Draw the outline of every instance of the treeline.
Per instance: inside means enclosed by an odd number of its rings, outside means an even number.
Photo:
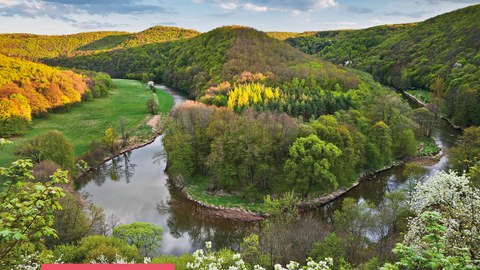
[[[0,53],[4,54],[8,56],[24,58],[34,61],[62,56],[71,56],[79,54],[86,54],[114,49],[135,47],[151,43],[168,41],[196,36],[200,33],[194,30],[173,27],[159,26],[155,26],[137,33],[132,33],[116,31],[108,31],[90,32],[68,35],[59,35],[55,36],[45,35],[21,34],[0,34]]]
[[[285,40],[289,38],[307,36],[312,36],[316,34],[317,33],[313,31],[301,32],[284,32],[275,31],[271,32],[266,32],[267,35],[273,38],[280,40]]]
[[[333,89],[337,84],[341,89],[346,90],[357,87],[359,80],[354,73],[324,61],[317,60],[302,53],[281,41],[272,38],[264,33],[250,28],[235,26],[218,28],[209,32],[190,39],[158,44],[152,44],[130,49],[109,52],[86,56],[48,60],[49,64],[59,65],[67,67],[103,71],[115,77],[141,78],[146,77],[158,81],[162,81],[176,88],[187,92],[195,96],[202,96],[208,88],[227,81],[233,84],[236,77],[246,71],[253,73],[261,73],[265,75],[265,83],[269,86],[277,87],[284,81],[289,81],[295,77],[308,80],[315,80],[317,84],[327,89]]]
[[[332,114],[339,110],[345,110],[352,107],[355,102],[359,102],[360,95],[358,93],[364,91],[369,91],[366,83],[362,81],[357,88],[345,92],[338,84],[332,89],[325,89],[318,84],[315,80],[309,80],[294,78],[290,81],[283,82],[280,87],[270,87],[265,85],[263,81],[265,77],[261,73],[253,74],[245,72],[241,74],[240,78],[249,77],[262,77],[260,81],[253,78],[251,82],[248,80],[238,80],[233,86],[228,82],[221,83],[217,86],[209,88],[204,95],[198,100],[204,103],[219,106],[224,106],[239,112],[246,108],[252,107],[257,111],[265,111],[270,110],[280,112],[285,112],[289,115],[302,118],[307,120],[312,117],[317,118],[322,115],[327,114]]]
[[[314,36],[298,37],[287,39],[288,43],[302,51],[339,64],[346,65],[361,69],[370,73],[377,79],[384,83],[400,89],[416,88],[432,90],[432,85],[436,78],[442,78],[446,83],[445,87],[441,92],[443,103],[441,107],[445,114],[457,124],[463,126],[480,125],[480,111],[476,105],[479,101],[480,77],[480,28],[478,21],[480,14],[480,4],[438,16],[417,24],[384,26],[375,27],[363,30],[331,31],[319,32]]]
[[[10,136],[23,133],[26,129],[33,116],[37,116],[45,114],[50,110],[69,105],[79,102],[83,99],[92,99],[92,98],[106,95],[111,85],[111,80],[109,75],[92,72],[88,72],[85,74],[78,74],[71,71],[56,69],[45,65],[8,57],[4,56],[0,54],[0,136]]]
[[[207,175],[207,189],[239,193],[243,197],[256,200],[269,193],[280,194],[293,188],[304,196],[325,194],[341,187],[349,187],[362,173],[372,172],[390,164],[393,159],[415,155],[417,145],[412,123],[409,119],[412,110],[396,95],[380,88],[363,89],[363,99],[356,100],[358,109],[350,108],[346,110],[339,109],[330,115],[323,115],[317,118],[314,114],[307,114],[307,119],[315,119],[310,122],[303,122],[280,111],[262,110],[255,112],[253,104],[237,113],[230,109],[204,105],[200,103],[187,103],[176,108],[172,113],[172,120],[168,127],[164,141],[169,160],[169,172],[191,184],[195,184],[196,175]],[[274,92],[268,87],[262,88],[259,84],[246,85],[242,91],[256,88]]]

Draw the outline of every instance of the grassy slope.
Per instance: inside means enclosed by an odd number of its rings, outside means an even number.
[[[91,102],[84,102],[79,104],[64,112],[52,113],[46,118],[33,119],[32,123],[32,127],[27,134],[19,138],[13,139],[14,144],[6,146],[0,153],[0,166],[5,166],[16,158],[13,153],[16,144],[34,137],[49,130],[55,129],[63,132],[70,142],[75,145],[77,157],[88,151],[89,143],[95,139],[100,141],[106,128],[113,127],[119,132],[119,118],[124,117],[126,121],[127,131],[135,128],[147,118],[146,101],[152,96],[151,92],[141,82],[129,80],[113,79],[115,88],[111,90],[108,97],[95,100]],[[162,91],[157,91],[160,106],[159,111],[165,113],[169,111],[173,105],[173,100],[170,95]]]

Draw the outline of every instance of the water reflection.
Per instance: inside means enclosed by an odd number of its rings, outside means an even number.
[[[136,221],[150,222],[158,224],[164,228],[164,233],[162,245],[158,252],[164,254],[172,254],[177,255],[203,247],[204,241],[212,241],[216,248],[229,247],[237,250],[243,237],[252,231],[257,230],[257,226],[249,223],[235,222],[215,217],[209,214],[207,210],[185,199],[179,191],[168,184],[168,175],[164,172],[166,165],[166,158],[162,141],[163,136],[159,136],[152,144],[129,152],[110,161],[83,177],[79,185],[82,192],[88,192],[91,201],[96,205],[103,208],[107,216],[113,214],[119,217],[121,223],[127,224]],[[396,190],[403,189],[411,190],[414,178],[406,173],[405,166],[402,165],[378,174],[347,193],[341,198],[311,213],[318,225],[326,231],[332,229],[334,211],[340,209],[344,197],[352,197],[360,201],[371,200],[377,207],[387,203],[386,194]],[[445,148],[452,146],[459,132],[442,123],[434,133],[435,140]],[[424,172],[416,172],[416,175],[430,175],[437,170],[445,169],[448,163],[447,154],[436,164],[425,168]],[[368,239],[384,241],[389,232],[388,227],[380,227],[367,233]],[[172,94],[176,104],[184,102],[186,98],[163,86],[158,87]],[[374,211],[381,211],[378,207]]]
[[[239,244],[246,233],[254,225],[247,223],[233,222],[214,217],[208,214],[207,210],[185,199],[180,192],[168,184],[168,175],[164,172],[166,165],[166,158],[162,140],[164,136],[160,136],[153,143],[120,156],[104,164],[97,169],[85,175],[79,180],[79,190],[89,194],[89,198],[95,205],[103,208],[107,216],[113,214],[119,218],[120,223],[127,224],[135,221],[150,222],[158,224],[164,228],[163,242],[157,253],[178,255],[186,252],[190,252],[203,247],[204,241],[212,241],[217,248],[224,247],[238,248]],[[177,105],[185,100],[185,97],[178,95],[169,89]]]

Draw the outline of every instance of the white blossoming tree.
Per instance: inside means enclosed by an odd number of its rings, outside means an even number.
[[[211,251],[211,242],[206,242],[206,251],[198,250],[194,253],[194,261],[187,263],[187,269],[198,270],[245,270],[249,269],[258,270],[265,270],[265,268],[258,265],[254,265],[250,267],[243,261],[240,254],[233,254],[229,259],[228,253],[224,254],[215,253]],[[323,261],[316,262],[309,258],[306,266],[301,266],[299,263],[291,261],[285,268],[278,263],[274,266],[274,270],[329,270],[334,261],[330,258],[327,258]]]
[[[394,265],[386,265],[384,269],[420,269],[478,269],[480,265],[480,190],[471,186],[469,179],[464,176],[459,176],[453,172],[439,172],[424,182],[417,185],[410,207],[415,216],[409,220],[408,227],[403,243],[397,245],[394,251],[401,260]]]

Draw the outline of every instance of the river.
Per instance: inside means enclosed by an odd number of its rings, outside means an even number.
[[[165,172],[166,162],[166,157],[163,146],[163,136],[159,136],[153,143],[120,156],[106,163],[80,179],[80,192],[87,194],[92,203],[104,209],[106,215],[113,215],[117,217],[120,223],[126,224],[138,221],[155,223],[163,227],[164,231],[162,244],[157,253],[177,255],[202,248],[205,241],[212,241],[215,247],[226,247],[237,248],[243,237],[253,228],[253,224],[245,223],[217,218],[207,214],[203,208],[187,200],[173,187],[168,184],[168,176]],[[319,222],[329,224],[334,210],[339,209],[344,197],[351,197],[361,200],[369,200],[376,204],[380,203],[384,198],[385,194],[401,187],[407,182],[408,176],[404,176],[404,165],[377,174],[335,201],[317,210],[315,216]],[[433,136],[437,143],[446,149],[453,145],[457,136],[460,132],[452,128],[446,121],[442,121],[440,126],[435,129]],[[425,175],[431,175],[437,170],[445,169],[448,163],[448,155],[444,155],[439,162],[425,168]],[[158,88],[169,93],[173,96],[175,105],[185,102],[186,97],[160,84]]]

